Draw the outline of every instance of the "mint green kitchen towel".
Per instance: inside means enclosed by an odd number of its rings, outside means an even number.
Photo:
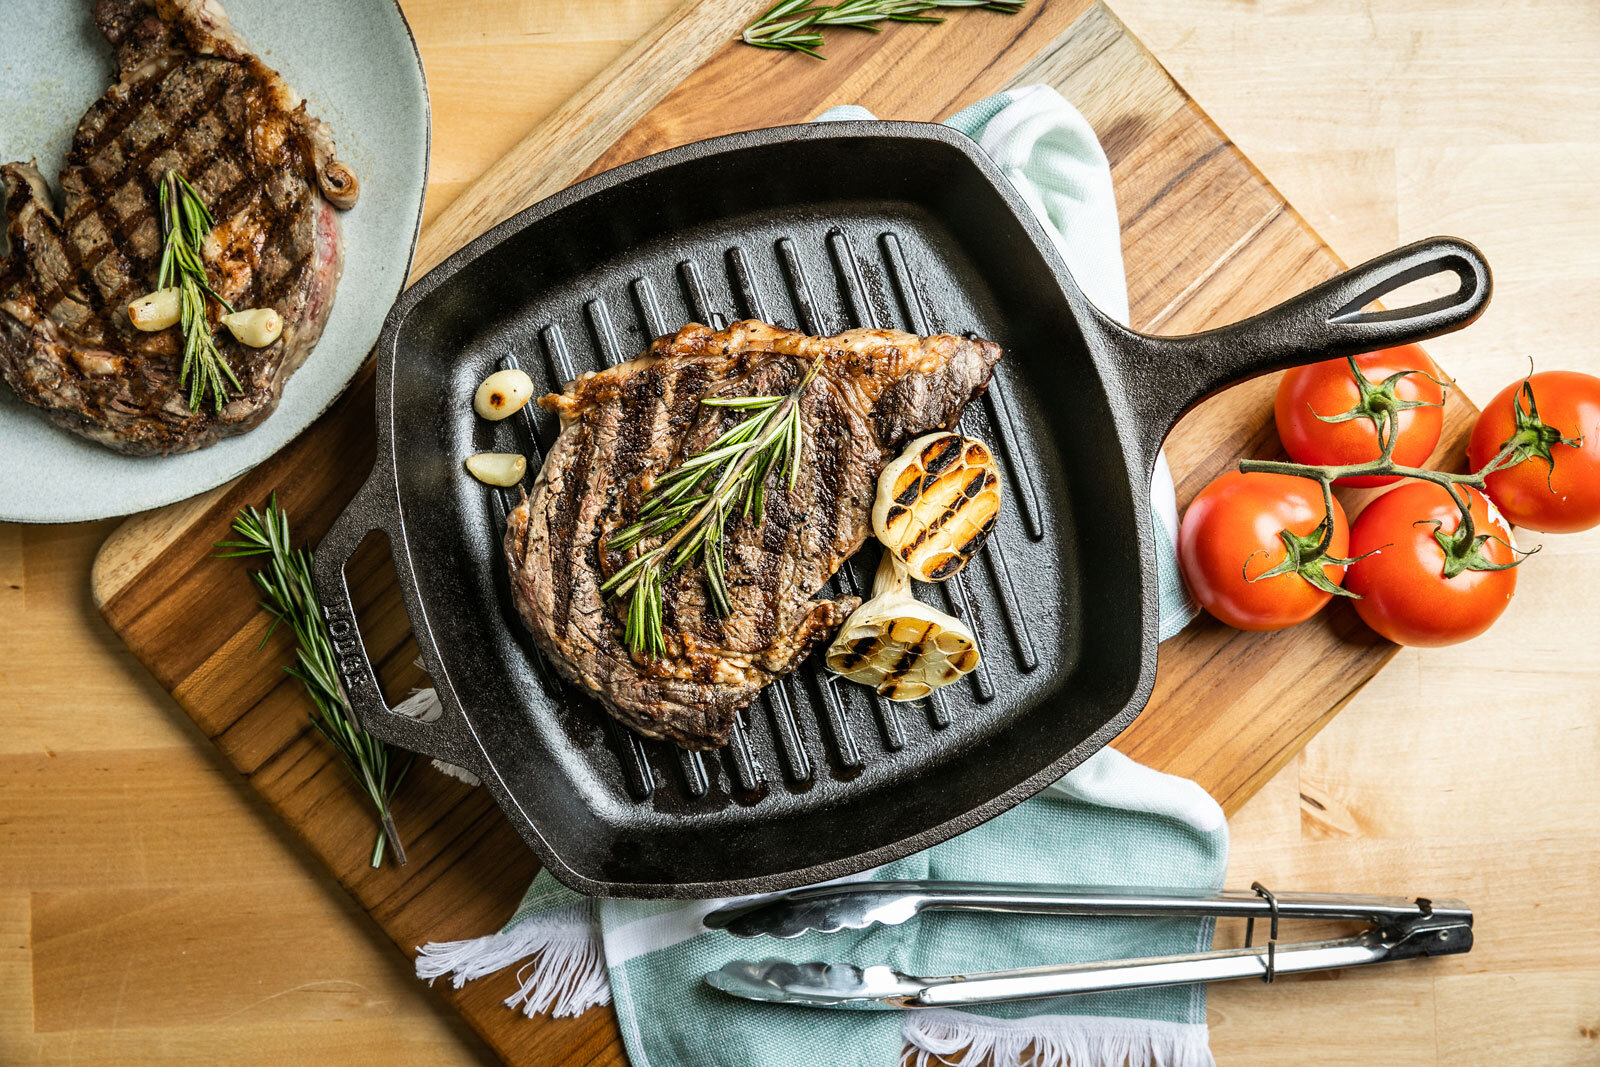
[[[455,985],[520,964],[507,1006],[532,1014],[572,1015],[611,1001],[634,1067],[762,1067],[816,1062],[843,1067],[893,1067],[908,1043],[917,1062],[1032,1063],[1070,1067],[1184,1067],[1210,1064],[1203,985],[1080,996],[956,1011],[834,1012],[740,1001],[704,987],[700,977],[733,959],[768,957],[887,965],[929,975],[1206,950],[1214,927],[1207,919],[1074,918],[934,913],[902,926],[783,940],[745,941],[703,928],[701,918],[724,902],[596,900],[570,892],[541,871],[505,928],[481,938],[420,946],[416,966],[421,978],[449,977]],[[1220,886],[1227,859],[1227,830],[1221,809],[1198,785],[1142,766],[1105,749],[1044,792],[959,837],[855,878],[972,880],[1100,885],[1160,885],[1212,890]],[[983,146],[1050,230],[1080,286],[1099,307],[1124,322],[1128,311],[1115,204],[1105,156],[1086,121],[1051,88],[1038,86],[1000,93],[946,120]],[[1176,574],[1177,518],[1170,475],[1161,461],[1154,486],[1163,637],[1178,632],[1196,613]],[[871,118],[860,108],[836,108],[821,118]],[[426,717],[432,692],[424,690],[407,710]]]

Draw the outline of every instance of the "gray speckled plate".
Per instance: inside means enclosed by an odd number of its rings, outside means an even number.
[[[362,364],[407,276],[423,203],[429,145],[429,113],[424,73],[411,34],[394,0],[223,0],[231,19],[250,45],[307,99],[310,110],[330,123],[343,159],[354,169],[362,185],[360,201],[342,217],[346,267],[326,329],[316,349],[288,383],[277,411],[254,430],[194,453],[161,458],[124,457],[55,427],[0,385],[0,520],[61,523],[124,514],[181,500],[230,480],[276,453],[330,405]],[[112,82],[111,49],[92,24],[89,0],[5,0],[4,28],[0,35],[0,161],[35,159],[53,182],[79,118]]]

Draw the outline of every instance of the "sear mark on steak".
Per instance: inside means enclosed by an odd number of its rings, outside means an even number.
[[[119,80],[86,113],[77,127],[61,178],[64,206],[57,216],[45,180],[31,163],[1,165],[10,253],[0,265],[0,378],[59,425],[116,450],[137,456],[195,450],[256,426],[274,410],[285,383],[316,343],[328,318],[341,269],[342,248],[335,208],[350,208],[358,197],[358,180],[335,156],[330,131],[308,113],[298,94],[249,50],[215,0],[97,0],[94,20],[115,49]],[[203,252],[212,284],[237,309],[274,306],[285,323],[280,340],[260,350],[243,346],[222,330],[216,342],[244,388],[227,396],[219,415],[210,401],[192,413],[179,379],[183,338],[178,328],[143,334],[129,323],[125,305],[155,288],[162,245],[157,184],[169,168],[191,179],[218,221]]]
[[[560,415],[562,427],[529,496],[510,515],[505,544],[515,605],[538,644],[565,678],[599,699],[610,712],[635,731],[697,750],[726,744],[735,715],[767,685],[794,668],[858,606],[858,598],[814,599],[827,581],[866,541],[879,471],[908,439],[955,423],[967,403],[984,392],[1001,350],[992,343],[945,335],[922,338],[898,331],[862,329],[816,338],[747,320],[718,333],[697,324],[658,340],[638,359],[582,377],[539,402]],[[707,445],[745,412],[700,404],[705,396],[781,395],[793,389],[806,365],[824,361],[800,406],[806,439],[792,490],[776,471],[769,474],[762,520],[733,519],[725,532],[726,575],[733,611],[723,619],[708,605],[699,564],[668,577],[664,592],[666,656],[653,662],[635,656],[621,643],[625,600],[607,600],[599,586],[641,548],[619,553],[604,548],[608,537],[634,520],[653,480]]]

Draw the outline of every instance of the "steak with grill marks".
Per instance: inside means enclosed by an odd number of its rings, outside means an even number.
[[[830,578],[865,542],[879,471],[906,441],[956,422],[966,404],[985,390],[1001,350],[992,343],[946,335],[925,338],[890,330],[854,330],[832,337],[813,337],[747,320],[718,333],[696,324],[657,340],[641,358],[580,378],[540,402],[561,416],[562,427],[531,492],[510,516],[505,542],[514,602],[539,646],[564,677],[599,699],[612,714],[636,731],[695,750],[726,744],[735,715],[766,685],[792,670],[858,606],[858,597],[817,597]],[[787,394],[814,360],[823,363],[800,403],[804,442],[792,489],[775,470],[768,475],[763,516],[731,520],[725,531],[725,562],[732,612],[720,618],[707,603],[701,566],[695,564],[666,577],[663,599],[666,655],[652,662],[622,645],[624,600],[608,600],[599,586],[652,540],[624,553],[607,549],[607,538],[634,520],[654,480],[706,445],[748,412],[701,404],[702,398]]]
[[[288,84],[249,50],[215,0],[98,0],[93,18],[115,50],[119,79],[79,122],[61,176],[64,210],[57,216],[44,179],[30,163],[2,166],[10,255],[0,266],[0,375],[15,392],[64,427],[116,450],[139,456],[189,451],[254,427],[274,410],[285,383],[316,343],[328,318],[341,266],[341,243],[335,209],[352,207],[359,189],[355,176],[335,157],[331,135]],[[162,245],[157,186],[169,168],[188,176],[218,220],[203,252],[212,284],[235,308],[274,307],[284,319],[282,337],[263,349],[248,348],[221,331],[216,344],[242,384],[216,412],[210,398],[194,413],[179,380],[182,340],[179,328],[141,334],[129,322],[125,305],[155,288]]]

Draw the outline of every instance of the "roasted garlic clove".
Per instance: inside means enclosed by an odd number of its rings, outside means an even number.
[[[527,465],[524,455],[501,453],[483,453],[470,456],[465,462],[467,471],[480,481],[493,486],[508,487],[520,483],[526,471]]]
[[[130,321],[137,329],[147,332],[153,332],[165,329],[177,324],[181,316],[180,289],[173,287],[157,290],[131,302],[127,308]]]
[[[907,568],[913,577],[925,581],[942,581],[959,572],[980,549],[996,522],[1002,499],[998,462],[985,443],[950,432],[938,432],[916,439],[880,474],[873,512],[873,528],[877,537]]]
[[[273,308],[266,307],[236,311],[223,316],[220,321],[240,343],[256,348],[266,347],[278,340],[282,333],[283,324],[280,314]]]
[[[975,635],[963,622],[916,600],[911,591],[909,574],[893,553],[885,551],[875,579],[873,597],[849,616],[825,654],[827,668],[849,679],[868,686],[892,701],[916,700],[974,670],[981,658]]]
[[[529,375],[519,369],[504,369],[491,374],[479,385],[474,397],[474,410],[480,417],[493,421],[501,420],[518,411],[532,398],[533,383]]]

